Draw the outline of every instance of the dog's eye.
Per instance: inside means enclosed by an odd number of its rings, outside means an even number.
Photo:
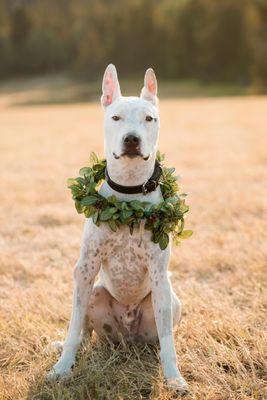
[[[112,119],[115,121],[119,121],[121,118],[119,116],[115,115],[111,117],[113,118]]]
[[[151,122],[153,119],[154,118],[150,116],[146,116],[146,121]]]

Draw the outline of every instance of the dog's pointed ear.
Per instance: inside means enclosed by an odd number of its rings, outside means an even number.
[[[152,68],[150,68],[146,70],[146,71],[144,79],[144,86],[141,92],[141,93],[140,97],[146,100],[151,102],[155,105],[157,106],[158,101],[157,94],[157,81],[156,76]]]
[[[106,69],[104,73],[102,85],[102,93],[101,102],[104,108],[108,106],[112,103],[119,97],[121,96],[120,86],[119,83],[116,69],[114,65],[113,64],[109,64]]]

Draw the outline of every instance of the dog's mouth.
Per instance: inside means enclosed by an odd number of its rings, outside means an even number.
[[[127,150],[129,151],[125,151],[119,155],[117,155],[114,151],[113,154],[114,158],[117,160],[123,157],[127,157],[132,159],[137,157],[141,157],[142,159],[146,161],[150,158],[150,153],[148,156],[144,156],[139,150],[134,150],[136,151]]]

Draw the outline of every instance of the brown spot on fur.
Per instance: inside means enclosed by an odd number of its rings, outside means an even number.
[[[97,249],[94,254],[94,258],[95,256],[96,258],[99,253],[99,249]]]
[[[112,331],[112,327],[108,324],[105,323],[103,326],[103,328],[107,333],[111,333]]]

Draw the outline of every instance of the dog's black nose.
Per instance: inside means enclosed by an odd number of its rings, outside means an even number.
[[[130,133],[131,134],[127,134],[124,139],[124,146],[129,148],[133,148],[137,149],[138,148],[140,144],[140,140],[139,137],[134,134]]]

